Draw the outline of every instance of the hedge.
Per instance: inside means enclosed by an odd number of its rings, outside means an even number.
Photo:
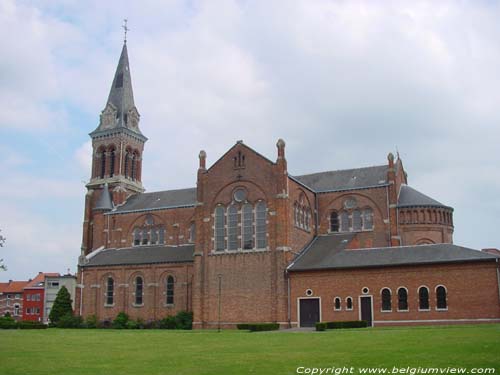
[[[316,326],[316,331],[325,331],[327,328],[327,323],[323,322],[317,322],[315,326]]]
[[[367,321],[361,320],[359,321],[342,321],[326,322],[326,328],[329,329],[334,329],[353,328],[364,328],[368,327],[368,325]]]
[[[279,324],[277,323],[244,323],[240,324],[237,324],[237,329],[242,330],[249,330],[250,332],[263,331],[267,331],[278,330],[279,328]]]
[[[42,323],[37,321],[21,321],[17,322],[18,329],[44,329],[48,328],[48,325]]]

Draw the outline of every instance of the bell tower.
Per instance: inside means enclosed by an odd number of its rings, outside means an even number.
[[[111,210],[117,205],[123,203],[130,195],[144,192],[142,181],[142,157],[145,143],[147,139],[142,133],[139,127],[140,116],[134,102],[126,39],[125,40],[106,104],[100,115],[100,121],[96,129],[89,134],[92,140],[92,164],[90,181],[86,184],[87,190],[85,204],[84,227],[82,246],[82,255],[86,255],[91,251],[101,246],[107,246],[107,239],[102,234],[105,228],[104,213]]]

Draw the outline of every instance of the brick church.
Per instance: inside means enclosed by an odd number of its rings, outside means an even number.
[[[83,316],[94,314],[101,320],[113,319],[122,310],[135,319],[157,320],[184,310],[194,312],[194,328],[232,327],[241,322],[278,322],[282,327],[311,326],[318,321],[366,320],[372,325],[446,324],[469,322],[500,322],[499,256],[453,245],[453,208],[431,198],[408,185],[408,177],[401,159],[390,154],[380,165],[346,170],[335,170],[298,176],[289,173],[284,140],[278,139],[276,156],[267,158],[240,140],[209,166],[206,151],[200,151],[196,187],[146,193],[141,178],[144,147],[147,139],[139,127],[140,116],[134,101],[126,42],[123,47],[106,105],[100,116],[99,126],[90,133],[93,147],[92,171],[86,194],[81,255],[79,259],[76,311]]]

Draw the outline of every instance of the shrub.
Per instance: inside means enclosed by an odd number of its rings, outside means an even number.
[[[72,312],[67,314],[59,318],[59,320],[56,324],[56,327],[61,328],[81,328],[83,324],[83,320],[81,316],[73,316]]]
[[[367,322],[365,321],[338,321],[334,322],[328,322],[326,323],[327,329],[334,329],[353,328],[364,328],[368,326]]]
[[[252,332],[263,331],[267,331],[278,330],[279,328],[279,324],[277,323],[249,323],[248,325],[248,329]]]
[[[125,329],[128,321],[129,321],[129,317],[126,313],[122,312],[120,312],[113,321],[112,326],[113,328],[118,329]]]
[[[113,323],[111,320],[107,319],[106,319],[98,323],[98,328],[108,329],[112,327]]]
[[[0,329],[16,329],[18,326],[15,320],[9,316],[5,315],[7,316],[1,317],[0,318]]]
[[[4,317],[9,318],[11,318],[11,314],[8,310],[4,315]]]
[[[240,323],[242,324],[237,324],[237,329],[240,330],[249,330],[249,323]]]
[[[56,325],[57,325],[60,319],[70,314],[73,314],[71,297],[69,292],[64,285],[58,292],[55,300],[50,312],[49,317],[50,321]]]
[[[48,326],[40,322],[36,321],[21,321],[17,323],[18,328],[21,329],[44,329],[48,328]]]
[[[125,328],[128,329],[138,329],[140,328],[138,322],[133,320],[128,320],[125,325]]]
[[[176,329],[191,330],[192,328],[193,313],[191,312],[181,311],[176,315],[175,319],[176,325]]]
[[[167,316],[167,317],[159,321],[159,328],[162,329],[175,329],[176,327],[176,320],[174,316]]]
[[[149,320],[145,322],[143,328],[146,329],[151,329],[160,328],[160,321]]]
[[[327,327],[327,323],[323,322],[317,322],[316,325],[316,331],[325,331]]]
[[[98,323],[97,316],[95,315],[89,315],[85,320],[85,328],[96,328],[98,327]]]

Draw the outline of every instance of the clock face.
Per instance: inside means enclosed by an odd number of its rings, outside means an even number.
[[[242,188],[238,188],[234,191],[233,196],[234,200],[238,202],[241,202],[245,200],[247,195],[246,190]]]

